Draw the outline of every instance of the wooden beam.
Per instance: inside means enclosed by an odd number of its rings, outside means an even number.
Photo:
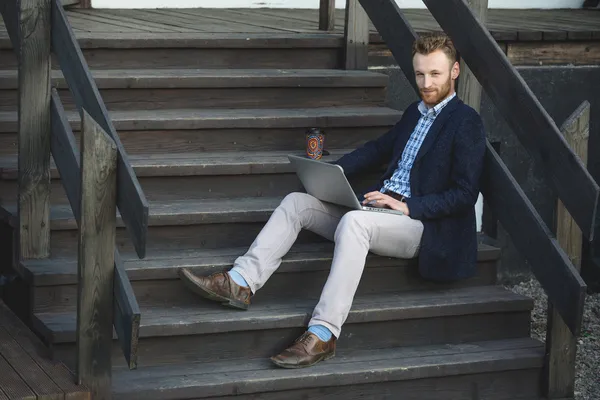
[[[113,304],[114,314],[114,326],[129,369],[137,369],[137,359],[139,332],[141,316],[140,310],[123,262],[117,249],[115,249],[115,271],[114,294]]]
[[[3,0],[0,4],[0,14],[3,16],[4,24],[10,39],[17,58],[19,58],[20,41],[19,40],[19,18],[20,20],[19,12],[20,4],[18,0]]]
[[[79,201],[81,180],[80,175],[80,162],[79,153],[71,127],[66,118],[63,107],[57,92],[53,88],[52,95],[52,136],[51,144],[53,156],[74,215],[80,227]],[[116,333],[128,364],[131,369],[137,368],[137,355],[140,319],[141,315],[138,303],[120,257],[119,251],[115,249],[114,262],[113,321]]]
[[[319,30],[331,31],[335,31],[335,0],[320,0],[319,15]]]
[[[95,399],[111,399],[111,355],[113,324],[113,298],[114,255],[116,231],[116,189],[117,149],[115,143],[99,124],[84,110],[82,114],[81,209],[79,232],[77,333],[77,375],[79,383],[84,383],[90,388]]]
[[[147,236],[148,220],[148,203],[117,133],[110,119],[106,108],[78,44],[62,7],[59,6],[56,0],[52,0],[53,7],[52,18],[52,47],[58,59],[65,78],[72,93],[79,111],[85,109],[113,139],[117,147],[118,153],[117,183],[118,187],[117,196],[117,206],[130,235],[138,256],[144,259]]]
[[[463,0],[424,0],[426,5],[445,32],[451,36],[456,47],[511,128],[515,132],[526,149],[532,155],[547,174],[549,186],[553,188],[574,218],[588,240],[593,240],[595,217],[600,189],[585,167],[569,147],[556,125],[517,71],[511,64],[488,31],[475,17]]]
[[[345,69],[350,70],[368,70],[369,23],[369,19],[365,11],[360,4],[359,0],[347,0],[345,14],[345,26],[344,30],[345,44]]]
[[[19,36],[20,40],[18,121],[19,141],[18,139],[19,197],[18,201],[19,239],[18,248],[22,259],[37,258],[47,258],[50,254],[50,235],[49,212],[50,184],[50,67],[51,63],[50,52],[50,0],[20,0]]]
[[[576,337],[571,333],[558,312],[554,308],[551,302],[549,302],[548,311],[548,319],[546,345],[548,357],[546,394],[548,398],[574,397],[575,379],[575,365],[577,346]],[[585,165],[587,164],[590,114],[590,102],[584,101],[578,108],[565,122],[560,129],[569,144]],[[578,272],[581,268],[581,264],[583,240],[581,232],[564,206],[559,200],[557,206],[557,238],[559,243],[568,255]]]
[[[359,0],[362,6],[373,24],[390,50],[395,60],[412,86],[418,96],[420,94],[416,82],[412,62],[412,49],[413,43],[417,37],[416,33],[402,13],[400,9],[394,0]]]
[[[466,104],[472,107],[478,112],[480,112],[482,88],[475,76],[463,59],[460,59],[460,72],[458,90],[458,97]],[[467,0],[470,7],[474,14],[484,26],[486,24],[488,11],[488,0]]]
[[[52,89],[51,116],[52,125],[51,142],[51,151],[60,176],[61,180],[74,215],[79,225],[80,219],[79,201],[80,193],[80,167],[79,150],[69,122],[67,119],[64,108],[56,89]]]
[[[488,141],[482,178],[482,192],[488,204],[494,212],[495,216],[509,234],[514,245],[522,256],[528,261],[534,274],[544,289],[549,299],[553,303],[572,333],[578,336],[581,325],[586,287],[579,274],[527,197]]]

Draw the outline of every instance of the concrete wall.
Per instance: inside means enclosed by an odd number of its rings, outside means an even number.
[[[586,99],[591,103],[591,114],[588,168],[596,180],[600,183],[600,66],[578,67],[561,66],[557,67],[521,67],[517,68],[527,83],[559,127],[568,116]],[[546,223],[553,229],[556,198],[544,182],[542,170],[532,162],[530,157],[518,141],[516,136],[507,125],[488,97],[484,93],[481,112],[490,141],[500,142],[501,156]],[[373,68],[389,74],[391,79],[388,95],[388,100],[393,108],[403,109],[417,98],[399,68],[395,67],[379,69]],[[501,228],[498,236],[499,243],[503,250],[501,277],[506,280],[515,280],[528,273],[528,267],[514,248]],[[587,259],[583,269],[592,269],[591,265],[586,267]]]
[[[304,8],[319,8],[319,0],[130,0],[125,2],[118,0],[92,0],[92,8],[99,8],[194,8],[198,7],[215,8]],[[489,0],[490,8],[580,8],[585,0]],[[420,0],[396,0],[400,7],[407,8],[425,8],[424,3]],[[336,8],[344,8],[347,0],[336,0]]]

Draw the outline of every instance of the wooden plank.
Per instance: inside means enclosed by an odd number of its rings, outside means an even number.
[[[345,69],[350,70],[368,70],[369,18],[360,4],[359,0],[347,0],[346,5],[344,38],[345,36]]]
[[[80,112],[85,109],[113,139],[118,151],[117,186],[117,204],[140,259],[144,257],[147,234],[148,218],[148,204],[137,178],[134,173],[122,144],[109,116],[89,69],[65,15],[64,10],[53,0],[53,19],[52,41],[53,49],[58,58],[66,80],[72,92]]]
[[[79,199],[81,183],[79,153],[74,136],[64,114],[60,100],[55,90],[53,90],[52,99],[52,114],[53,122],[52,151],[55,161],[60,173],[62,182],[70,202],[73,213],[80,225],[81,221],[79,211]],[[118,250],[115,249],[115,263],[113,315],[114,325],[117,332],[117,336],[122,346],[127,363],[132,369],[137,367],[137,344],[139,332],[140,316],[140,310],[132,288],[123,266]]]
[[[91,388],[94,398],[111,399],[111,356],[108,350],[112,347],[113,305],[111,300],[113,295],[116,204],[116,184],[117,150],[116,145],[98,123],[84,110],[82,114],[83,132],[81,165],[81,212],[79,229],[78,292],[77,323],[77,380]]]
[[[20,256],[24,258],[44,258],[50,255],[49,203],[50,191],[50,34],[50,3],[45,0],[21,0],[20,36],[19,84],[18,120],[19,128],[19,199],[18,203],[19,227],[19,244]]]
[[[522,256],[530,263],[531,269],[569,328],[572,333],[576,335],[580,332],[586,288],[585,284],[571,262],[520,187],[490,144],[488,142],[482,179],[482,193],[497,218],[509,234],[513,243]]]
[[[335,30],[335,0],[320,0],[319,15],[319,30],[331,31]]]
[[[395,1],[387,0],[359,0],[366,13],[384,40],[404,74],[413,87],[418,96],[419,90],[414,77],[414,72],[412,64],[412,46],[417,36],[416,33],[402,13]]]
[[[119,249],[115,249],[114,259],[115,263],[114,297],[113,301],[114,327],[129,369],[137,369],[137,356],[141,314],[138,303],[118,250]]]
[[[19,4],[20,4],[18,0],[5,0],[0,3],[0,13],[3,17],[4,23],[5,28],[11,40],[12,46],[18,58],[18,52],[20,48],[19,42],[20,44],[19,35],[20,31],[19,26],[20,17],[19,8]]]
[[[424,0],[426,5],[444,29],[452,38],[457,48],[498,109],[526,148],[548,175],[547,182],[557,193],[588,239],[592,240],[594,236],[594,225],[600,189],[585,167],[569,147],[556,125],[522,78],[486,30],[467,7],[463,0]]]
[[[3,371],[0,375],[0,387],[5,394],[11,399],[28,400],[36,400],[37,397],[34,392],[30,389],[26,383],[17,373],[4,358],[0,354],[0,371]]]
[[[45,373],[8,333],[3,326],[0,326],[0,357],[4,358],[27,385],[39,400],[60,400],[64,399],[64,393]]]
[[[510,43],[508,45],[507,56],[510,62],[514,65],[567,65],[571,64],[576,65],[593,65],[600,64],[600,42],[587,41],[589,42],[572,42]]]
[[[478,112],[480,112],[482,88],[477,79],[462,58],[460,61],[460,74],[458,88],[458,97]],[[488,0],[466,0],[474,14],[482,24],[486,25],[488,10]]]
[[[0,318],[3,327],[10,335],[21,347],[65,393],[65,400],[90,400],[90,395],[88,389],[82,385],[79,386],[74,383],[74,378],[69,370],[62,363],[51,360],[49,351],[41,342],[5,305],[0,302]]]
[[[548,314],[547,345],[548,361],[548,374],[546,384],[547,396],[552,399],[562,397],[573,397],[575,389],[575,373],[577,346],[577,338],[571,333],[559,314],[549,301]],[[587,164],[590,116],[590,102],[584,101],[578,108],[565,122],[560,129],[569,144],[585,165]],[[583,239],[581,232],[568,212],[559,200],[557,207],[557,238],[559,243],[568,255],[577,271],[581,271],[581,263]]]
[[[79,150],[72,131],[56,89],[52,89],[51,117],[52,121],[51,149],[55,164],[60,175],[61,181],[66,193],[74,215],[79,219],[79,204],[81,182],[80,179],[80,165]]]

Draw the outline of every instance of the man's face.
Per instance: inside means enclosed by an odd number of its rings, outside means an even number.
[[[416,80],[420,93],[422,99],[428,107],[433,107],[454,92],[455,81],[459,73],[459,66],[458,62],[452,63],[446,54],[441,50],[437,50],[427,55],[416,53],[413,59],[413,67],[415,72]]]

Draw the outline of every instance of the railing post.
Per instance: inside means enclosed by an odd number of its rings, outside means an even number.
[[[347,0],[345,14],[345,26],[344,30],[345,46],[344,56],[345,64],[345,69],[350,70],[364,70],[368,69],[369,24],[369,17],[358,0]]]
[[[77,374],[79,383],[85,384],[92,390],[94,399],[111,399],[111,361],[113,330],[113,293],[116,210],[116,191],[117,149],[113,139],[83,110],[82,115],[81,187],[80,210],[78,275],[77,344]]]
[[[548,310],[548,318],[546,342],[547,358],[547,377],[546,387],[548,399],[561,398],[570,398],[574,397],[575,371],[575,364],[577,345],[576,338],[570,331],[559,314],[549,301]],[[580,271],[581,266],[582,248],[583,240],[581,231],[560,200],[558,200],[556,217],[557,225],[557,240],[569,257],[575,268]],[[561,130],[567,142],[573,150],[581,159],[583,163],[587,165],[590,111],[590,105],[586,100],[565,122]]]
[[[319,17],[319,30],[332,31],[335,29],[335,0],[320,0]]]
[[[458,88],[458,97],[478,112],[480,113],[482,88],[477,79],[462,58],[460,61],[460,72]],[[475,15],[484,24],[486,23],[488,10],[488,0],[467,0],[471,9]],[[475,208],[478,215],[483,215],[483,197],[479,195]]]
[[[50,0],[20,0],[18,4],[19,23],[18,28],[19,46],[17,50],[19,55],[18,146],[18,182],[19,186],[18,211],[19,224],[18,241],[19,256],[24,259],[33,258],[44,258],[50,255],[49,197],[50,193],[50,100],[51,6]]]

